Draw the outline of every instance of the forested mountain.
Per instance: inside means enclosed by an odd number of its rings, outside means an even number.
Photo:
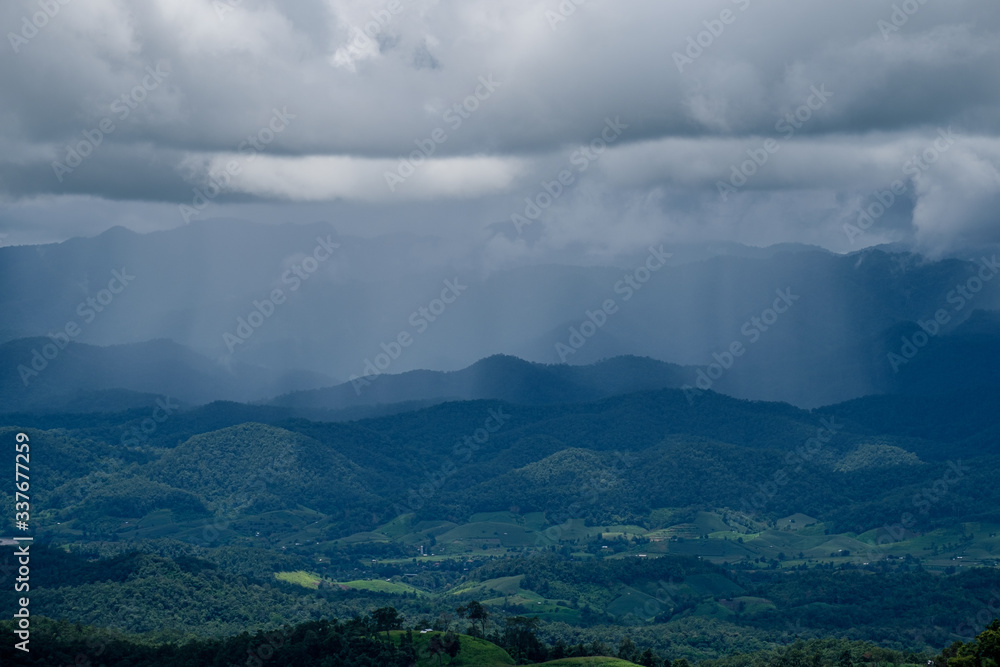
[[[649,249],[613,266],[522,265],[487,272],[444,260],[411,261],[420,251],[437,258],[440,240],[403,235],[367,239],[342,235],[328,224],[273,226],[219,219],[143,236],[118,227],[96,237],[43,246],[0,247],[0,307],[7,315],[0,341],[18,341],[18,354],[2,364],[28,364],[41,338],[75,324],[73,342],[95,345],[149,344],[146,364],[185,368],[208,381],[209,391],[190,391],[183,397],[198,402],[214,399],[261,400],[286,392],[348,382],[352,376],[430,369],[476,375],[473,364],[491,355],[508,354],[536,363],[584,365],[619,356],[646,357],[682,367],[647,368],[646,381],[691,384],[736,342],[745,350],[711,385],[717,391],[748,398],[785,401],[808,407],[917,386],[933,394],[936,381],[950,388],[989,377],[975,362],[993,357],[1000,334],[995,319],[962,329],[973,311],[995,311],[1000,305],[995,289],[968,290],[967,284],[992,266],[992,256],[934,261],[895,249],[869,249],[841,256],[813,247],[789,245],[749,249],[732,244],[654,248],[659,268],[640,284],[631,275],[651,257]],[[446,378],[419,373],[396,379],[394,388],[372,391],[373,399],[353,397],[345,388],[283,399],[328,407],[429,398],[476,398],[478,392],[461,376]],[[912,362],[894,366],[888,358],[940,311],[944,313],[939,331]],[[96,387],[149,391],[150,382],[99,372]],[[45,396],[77,390],[81,369],[95,367],[92,360],[58,379],[36,378],[55,385]],[[546,399],[586,400],[599,394],[562,387]],[[165,338],[212,361],[150,342]],[[5,373],[4,397],[12,396],[17,372]],[[119,352],[99,367],[130,367]],[[52,378],[73,353],[52,362]],[[188,258],[182,265],[167,259],[182,253]],[[89,358],[100,353],[80,349],[75,353]],[[111,271],[130,279],[121,287]],[[652,388],[640,382],[624,390]]]
[[[596,643],[583,651],[612,652],[627,634],[641,650],[690,660],[777,649],[791,626],[798,637],[870,641],[903,651],[937,651],[981,625],[975,610],[989,604],[1000,551],[1000,496],[993,481],[1000,458],[996,391],[976,390],[934,397],[877,395],[809,412],[786,404],[744,401],[713,393],[661,388],[588,401],[529,405],[493,400],[455,401],[358,421],[322,422],[297,418],[286,408],[218,402],[199,407],[180,407],[158,422],[149,407],[119,413],[11,415],[0,439],[24,431],[31,439],[34,502],[39,506],[33,603],[41,615],[143,635],[141,642],[174,641],[191,633],[215,637],[326,618],[346,618],[392,603],[410,625],[466,630],[447,614],[464,600],[481,599],[494,617],[538,618],[537,636],[551,647]],[[699,646],[681,637],[724,632],[730,639]],[[11,517],[15,498],[5,494],[0,502]]]
[[[998,667],[1000,659],[1000,19],[996,0],[845,2],[494,0],[157,0],[153,2],[4,0],[0,15],[9,50],[0,60],[0,650],[0,666],[166,667]]]
[[[511,403],[533,405],[537,404],[581,402],[644,390],[681,387],[686,383],[693,370],[647,358],[617,357],[584,366],[530,363],[514,357],[497,355],[479,361],[465,369],[453,372],[413,371],[396,375],[381,375],[377,368],[349,382],[328,388],[296,392],[275,398],[270,405],[300,408],[341,409],[357,405],[386,404],[416,401],[495,399]]]

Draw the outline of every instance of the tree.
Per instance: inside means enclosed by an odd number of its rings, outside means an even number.
[[[474,623],[479,622],[480,626],[480,637],[485,637],[485,623],[490,614],[486,607],[476,600],[472,600],[466,605],[459,606],[456,610],[460,617],[465,617]]]
[[[457,656],[461,649],[461,644],[459,636],[453,632],[449,631],[445,635],[442,642],[445,651],[452,660]]]
[[[531,617],[516,616],[505,618],[503,641],[508,652],[513,652],[516,660],[520,663],[525,659],[530,659],[546,651],[534,632],[540,623],[539,618]]]
[[[638,659],[638,663],[644,667],[662,667],[663,663],[662,661],[651,649],[647,648]]]
[[[371,617],[375,625],[377,631],[385,631],[387,642],[390,638],[389,631],[402,628],[402,619],[397,610],[391,606],[376,609],[371,613]]]
[[[405,634],[402,635],[400,642],[400,652],[406,661],[415,664],[417,659],[417,655],[415,650],[412,630],[408,630]]]
[[[963,644],[957,642],[943,652],[934,663],[937,665],[947,665],[947,667],[995,667],[1000,661],[1000,621],[995,619],[973,641]]]
[[[438,658],[438,663],[440,666],[442,659],[442,655],[445,651],[444,643],[443,643],[441,634],[434,634],[430,639],[427,648],[430,657],[437,656]]]
[[[618,648],[617,657],[623,660],[633,662],[636,658],[637,652],[637,648],[630,638],[626,636],[621,641]]]

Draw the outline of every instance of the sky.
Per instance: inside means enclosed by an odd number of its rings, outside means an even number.
[[[0,244],[44,243],[97,234],[118,224],[143,233],[220,217],[271,223],[330,221],[341,233],[371,236],[403,232],[444,237],[457,254],[472,248],[497,265],[571,257],[587,260],[617,257],[654,244],[728,240],[758,246],[787,242],[810,243],[841,253],[892,241],[937,258],[1000,241],[1000,9],[995,0],[709,0],[372,0],[149,0],[13,0],[0,6],[0,82]]]

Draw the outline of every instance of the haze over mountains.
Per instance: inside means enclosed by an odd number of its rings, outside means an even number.
[[[57,572],[35,598],[51,616],[151,636],[187,623],[206,636],[392,604],[414,617],[476,597],[494,613],[531,615],[560,641],[577,633],[629,632],[667,654],[694,624],[738,639],[691,655],[724,655],[747,637],[761,638],[813,602],[816,587],[829,586],[828,615],[807,615],[806,628],[817,636],[845,638],[842,618],[860,613],[892,622],[854,622],[849,636],[924,651],[967,637],[976,623],[954,624],[958,610],[979,604],[997,562],[998,490],[993,482],[1000,449],[995,379],[1000,371],[1000,269],[993,255],[933,261],[895,247],[838,255],[813,246],[657,245],[614,266],[538,263],[488,269],[438,254],[435,237],[344,237],[327,224],[270,226],[218,221],[143,236],[120,228],[55,245],[0,248],[0,306],[9,316],[0,343],[0,433],[31,433],[34,494],[49,513],[38,539],[71,546],[36,550],[45,568]],[[910,591],[936,586],[942,622],[920,620],[911,609]],[[683,591],[662,608],[652,583],[677,570]],[[858,568],[865,570],[867,597],[839,592]],[[533,570],[540,563],[568,574],[571,584]],[[13,517],[14,496],[0,493],[0,505]],[[137,600],[129,617],[118,612],[122,598]],[[927,637],[899,634],[924,622]],[[639,598],[651,604],[633,619]]]
[[[280,398],[279,404],[331,408],[410,400],[513,396],[509,392],[475,389],[465,380],[426,373],[388,378],[411,370],[456,371],[498,353],[537,363],[583,365],[623,355],[649,357],[649,362],[632,361],[629,371],[643,376],[622,389],[693,385],[747,398],[788,401],[801,406],[828,404],[872,393],[947,391],[987,373],[1000,347],[999,291],[992,281],[992,257],[930,261],[913,254],[871,249],[844,256],[797,244],[760,249],[730,244],[651,248],[650,253],[620,266],[525,265],[490,271],[434,254],[440,238],[340,236],[329,224],[269,226],[216,220],[143,236],[118,227],[96,237],[49,245],[0,248],[0,307],[5,313],[0,351],[3,396],[10,409],[20,409],[83,389],[119,389],[171,395],[196,404],[218,399],[262,401],[291,391],[348,383],[325,393]],[[76,343],[46,364],[34,356],[49,340],[18,340],[58,333],[53,344]],[[566,385],[546,399],[596,397],[610,392],[595,389],[574,393]],[[532,366],[521,363],[503,371],[531,383]],[[549,370],[550,380],[572,384],[566,370]],[[922,339],[917,321],[937,333]],[[912,362],[906,342],[917,333]],[[17,369],[45,367],[37,376]]]
[[[0,665],[104,664],[129,667],[253,664],[340,667],[508,665],[623,667],[997,667],[1000,657],[1000,411],[1000,17],[996,0],[845,2],[490,0],[156,0],[130,3],[11,0],[0,4],[8,49],[0,71],[0,446],[9,452],[1,489],[0,598]]]

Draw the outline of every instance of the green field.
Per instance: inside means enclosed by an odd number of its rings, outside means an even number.
[[[534,546],[536,542],[533,532],[515,524],[487,521],[479,521],[458,526],[437,536],[438,545],[453,545],[457,544],[469,549],[478,548],[483,544],[498,544],[505,547],[519,547]]]
[[[450,592],[454,595],[468,595],[472,597],[482,596],[494,591],[501,594],[508,595],[516,594],[520,589],[520,584],[525,575],[517,575],[515,576],[505,577],[487,580],[482,582],[469,582],[457,587]]]
[[[363,590],[383,593],[400,594],[415,594],[419,596],[428,595],[425,591],[401,582],[375,579],[373,580],[358,580],[342,582],[325,581],[328,585],[341,587],[346,589]],[[317,588],[321,581],[324,581],[321,576],[315,573],[300,571],[280,572],[275,574],[276,579],[308,588]]]
[[[939,571],[995,561],[1000,550],[1000,526],[984,523],[967,523],[918,535],[875,549],[872,545],[878,534],[826,534],[826,528],[802,512],[772,523],[731,521],[729,512],[689,512],[658,510],[650,515],[683,522],[649,531],[636,524],[584,526],[582,521],[562,533],[563,543],[574,543],[578,558],[631,559],[641,554],[650,560],[677,555],[698,557],[714,563],[767,560],[754,567],[783,569],[827,563],[837,564],[913,556],[929,569]],[[630,618],[647,623],[676,607],[678,600],[689,599],[688,606],[676,618],[725,622],[776,610],[775,601],[750,594],[729,578],[716,573],[689,574],[668,593],[647,582],[594,590],[586,586],[531,590],[523,588],[523,574],[467,581],[429,591],[414,587],[399,577],[325,581],[332,586],[389,594],[450,597],[465,601],[475,598],[498,614],[502,608],[550,622],[581,623],[586,613],[605,613],[617,619]],[[421,543],[434,550],[434,555],[379,560],[385,564],[414,565],[464,559],[474,552],[478,559],[510,555],[511,545],[524,545],[514,550],[535,550],[535,534],[525,525],[540,522],[542,515],[518,515],[508,511],[473,514],[474,521],[462,524],[444,521],[414,522],[411,515],[400,516],[371,533],[357,535],[348,540],[392,541],[405,544]],[[278,579],[308,588],[317,588],[321,576],[310,571],[279,572]],[[147,516],[143,528],[162,523],[166,516]],[[427,541],[432,534],[438,537],[434,547]],[[680,535],[700,533],[697,537],[685,539]]]
[[[440,660],[441,665],[456,667],[487,667],[509,665],[514,665],[515,661],[501,648],[490,642],[477,638],[465,635],[458,635],[461,647],[458,655],[453,659],[445,656]],[[427,649],[430,640],[434,635],[443,636],[442,632],[430,632],[426,633],[415,632],[411,633],[419,658],[416,667],[435,667],[439,664],[439,660],[429,655]],[[398,642],[404,632],[400,631],[392,631],[389,636]]]
[[[419,596],[426,595],[425,592],[407,584],[400,582],[375,579],[373,580],[359,580],[343,582],[330,582],[335,586],[358,590],[364,590],[383,593],[402,594],[415,594]]]
[[[566,658],[537,664],[547,667],[569,667],[573,666],[596,667],[639,667],[634,663],[616,658],[602,657],[578,657],[576,658]]]
[[[317,588],[322,578],[318,574],[301,571],[293,572],[280,572],[275,574],[276,579],[308,588]]]
[[[988,523],[966,523],[921,533],[901,532],[897,541],[875,546],[880,536],[876,529],[863,533],[828,533],[828,526],[803,513],[794,513],[772,522],[751,521],[722,507],[714,511],[685,512],[682,508],[660,508],[650,512],[645,522],[586,526],[580,518],[557,526],[546,525],[544,512],[518,514],[508,511],[476,513],[463,523],[442,520],[416,521],[413,514],[403,514],[370,531],[359,532],[329,541],[330,517],[307,509],[281,510],[238,518],[219,530],[220,542],[249,538],[288,549],[312,548],[319,551],[343,547],[396,544],[414,552],[410,557],[387,557],[380,561],[403,564],[415,557],[423,561],[453,560],[471,556],[503,556],[517,551],[558,544],[568,545],[580,558],[676,555],[700,557],[719,564],[759,560],[780,561],[780,567],[799,565],[862,563],[910,557],[935,571],[979,565],[994,565],[1000,562],[1000,525]],[[121,537],[131,539],[173,538],[197,542],[204,530],[204,520],[185,521],[169,510],[156,510],[142,517],[122,520],[116,529]],[[53,531],[69,537],[79,531],[76,523],[69,520]],[[424,556],[415,552],[423,546]]]

